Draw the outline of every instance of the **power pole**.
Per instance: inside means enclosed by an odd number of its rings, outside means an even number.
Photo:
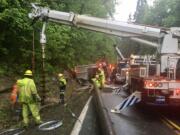
[[[46,82],[45,67],[45,51],[46,39],[45,30],[46,26],[46,22],[44,22],[43,25],[42,30],[40,36],[40,41],[42,49],[42,104],[45,104],[46,92]]]
[[[34,31],[33,29],[32,38],[33,36],[32,41],[32,70],[34,74],[35,71],[35,53],[34,40]]]

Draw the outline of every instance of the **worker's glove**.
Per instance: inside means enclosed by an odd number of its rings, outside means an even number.
[[[36,95],[36,100],[37,102],[41,102],[41,99],[39,95]]]
[[[36,101],[36,94],[32,94],[33,101]]]
[[[40,102],[41,100],[42,99],[38,96],[40,95],[34,94],[33,95],[33,100],[36,102]]]

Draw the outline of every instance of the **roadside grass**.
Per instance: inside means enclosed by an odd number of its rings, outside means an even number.
[[[8,118],[10,118],[12,113],[11,106],[9,99],[9,94],[5,93],[7,94],[2,94],[0,97],[0,129],[9,127],[10,125],[9,121],[11,120]]]
[[[46,89],[47,87],[48,93],[47,91],[46,98],[47,104],[51,103],[55,103],[52,106],[46,107],[41,111],[41,116],[43,121],[46,121],[56,119],[63,120],[63,126],[54,131],[49,132],[55,134],[62,133],[60,134],[64,135],[70,134],[71,131],[75,122],[79,116],[89,96],[88,90],[77,91],[77,88],[82,87],[74,80],[69,78],[67,88],[65,94],[65,100],[67,104],[66,106],[58,104],[59,98],[59,90],[57,84],[52,82],[48,83]],[[6,129],[12,127],[16,127],[22,121],[21,117],[18,122],[15,118],[14,120],[14,115],[12,112],[11,105],[9,99],[9,93],[8,93],[4,95],[0,95],[0,130],[2,129]],[[34,129],[30,129],[27,133],[28,135],[28,132],[35,135],[37,134],[39,135],[44,133],[34,131]],[[40,89],[39,87],[38,85],[38,89]]]

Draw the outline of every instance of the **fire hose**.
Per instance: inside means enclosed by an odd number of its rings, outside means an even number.
[[[57,120],[51,120],[53,121],[49,121],[44,123],[40,125],[39,125],[38,129],[42,131],[48,131],[53,130],[63,125],[62,119],[61,121]]]
[[[11,129],[9,129],[4,131],[0,133],[0,135],[19,135],[23,133],[24,131],[25,133],[25,129],[21,128],[14,128],[16,129],[13,128]]]
[[[72,113],[72,110],[67,106],[65,106],[68,110],[70,112],[71,116],[77,120],[81,123],[82,123],[79,119],[73,111]]]

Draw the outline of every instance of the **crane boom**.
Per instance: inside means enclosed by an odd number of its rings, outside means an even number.
[[[32,4],[33,9],[31,13],[29,13],[29,17],[34,20],[36,20],[40,19],[45,22],[47,20],[58,23],[63,24],[74,26],[81,28],[84,28],[90,30],[104,33],[121,37],[129,37],[133,40],[144,44],[154,46],[152,47],[157,47],[161,57],[161,72],[163,72],[166,70],[168,63],[167,64],[168,58],[168,56],[171,55],[179,56],[180,48],[178,44],[179,43],[180,33],[180,28],[176,27],[168,29],[161,28],[146,26],[124,22],[121,22],[113,20],[99,18],[95,17],[91,17],[86,15],[80,15],[72,13],[72,12],[68,13],[59,11],[51,10],[48,8],[44,7],[40,7],[34,4]],[[150,37],[158,39],[158,40],[160,44],[158,44],[144,40],[145,39],[139,39],[142,37]],[[42,37],[45,37],[40,41],[44,41],[42,43],[46,42],[45,33],[41,33]]]
[[[131,37],[130,39],[136,42],[140,43],[151,46],[152,47],[156,47],[157,48],[158,47],[158,43],[153,42],[142,39],[135,37]]]
[[[116,51],[121,59],[124,60],[125,59],[123,55],[117,46],[115,46]]]
[[[81,15],[75,14],[71,12],[69,13],[52,10],[51,10],[47,8],[39,7],[33,4],[33,8],[34,6],[32,13],[29,14],[29,17],[33,19],[36,18],[40,18],[43,20],[47,19],[53,22],[69,25],[74,25],[80,28],[83,28],[91,30],[105,33],[122,37],[131,37],[144,36],[148,36],[157,38],[161,38],[162,36],[161,30],[162,29],[145,26],[133,24],[111,20],[98,18],[96,17],[92,17],[84,15]]]

